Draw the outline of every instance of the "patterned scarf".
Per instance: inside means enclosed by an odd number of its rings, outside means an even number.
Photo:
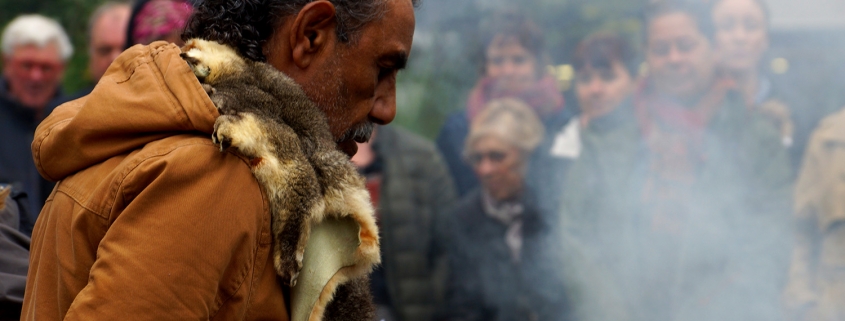
[[[696,106],[688,107],[655,94],[647,80],[640,85],[635,97],[635,106],[637,117],[644,139],[651,155],[647,170],[648,174],[642,194],[643,200],[653,216],[651,222],[652,229],[673,234],[681,233],[686,215],[685,206],[689,204],[691,188],[696,181],[700,169],[707,159],[703,144],[708,125],[723,103],[728,92],[736,87],[730,80],[719,80],[699,101]]]
[[[467,109],[468,117],[471,121],[483,110],[487,103],[493,100],[503,98],[518,98],[527,104],[540,116],[548,115],[556,113],[564,108],[564,99],[558,87],[555,77],[548,76],[539,80],[533,85],[524,90],[520,91],[494,90],[495,79],[487,77],[481,79],[470,93],[467,104]]]

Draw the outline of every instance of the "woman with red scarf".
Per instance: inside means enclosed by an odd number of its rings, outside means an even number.
[[[717,320],[780,320],[779,296],[785,279],[788,250],[787,228],[790,206],[791,171],[786,151],[783,147],[780,130],[748,104],[735,80],[718,74],[713,24],[707,8],[671,3],[652,8],[647,18],[646,58],[651,73],[636,94],[634,101],[638,122],[648,155],[641,164],[642,183],[635,192],[642,204],[636,220],[640,222],[638,290],[636,295],[639,319],[704,321]]]
[[[522,15],[511,11],[494,14],[482,28],[482,41],[484,52],[483,74],[469,95],[466,109],[453,114],[448,117],[438,137],[436,142],[448,165],[455,182],[459,195],[463,195],[479,185],[478,180],[469,165],[464,162],[461,155],[469,129],[469,125],[490,101],[502,98],[515,98],[523,101],[539,116],[547,127],[552,123],[558,123],[563,115],[564,99],[557,86],[556,80],[545,72],[544,40],[541,30],[532,22]]]

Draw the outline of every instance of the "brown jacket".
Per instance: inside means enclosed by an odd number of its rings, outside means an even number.
[[[786,291],[787,306],[791,308],[797,319],[822,321],[845,320],[845,257],[845,109],[823,121],[810,140],[796,188],[795,205],[797,233],[789,284]]]
[[[270,216],[267,203],[245,160],[230,152],[222,153],[209,140],[218,113],[187,65],[179,56],[180,48],[159,41],[149,46],[136,46],[126,51],[115,61],[90,95],[60,106],[38,127],[32,147],[34,159],[42,176],[59,182],[40,214],[33,235],[30,266],[23,311],[24,320],[288,320],[282,288],[277,281],[271,256]]]

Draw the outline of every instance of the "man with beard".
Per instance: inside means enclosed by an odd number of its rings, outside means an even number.
[[[278,282],[272,257],[271,219],[266,199],[250,170],[250,161],[233,152],[221,152],[209,140],[218,111],[174,45],[158,41],[148,46],[134,46],[117,58],[90,95],[61,106],[39,127],[32,147],[36,164],[44,177],[59,182],[35,227],[23,319],[139,320],[180,319],[211,320],[292,320],[292,289]],[[182,38],[202,38],[231,46],[247,59],[265,61],[294,79],[325,114],[338,147],[349,155],[356,153],[356,141],[367,141],[373,124],[388,124],[395,116],[395,78],[410,54],[414,25],[413,0],[322,1],[296,0],[206,0],[198,7]],[[349,309],[370,310],[368,298],[352,297],[341,288],[326,313],[330,316],[334,303]]]
[[[706,8],[670,3],[654,7],[648,16],[646,54],[650,75],[635,95],[634,104],[648,155],[642,165],[642,188],[635,190],[638,201],[642,202],[642,213],[638,218],[642,234],[640,287],[635,296],[642,313],[640,320],[777,320],[780,315],[778,306],[779,290],[783,284],[788,256],[784,242],[789,212],[790,169],[785,149],[781,145],[780,131],[746,104],[733,81],[720,77],[715,71],[716,57],[713,46],[714,29]]]

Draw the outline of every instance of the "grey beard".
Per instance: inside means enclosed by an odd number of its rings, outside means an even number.
[[[343,133],[336,141],[338,143],[350,140],[353,140],[357,142],[362,143],[369,141],[372,135],[375,126],[373,122],[369,121],[365,121],[354,126]]]

